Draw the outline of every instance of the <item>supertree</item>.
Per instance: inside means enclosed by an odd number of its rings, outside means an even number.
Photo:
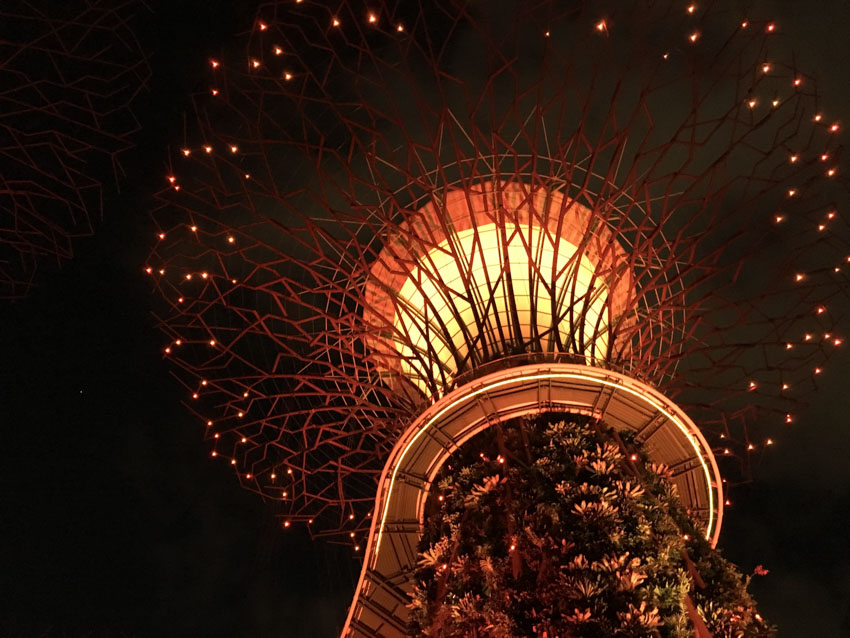
[[[132,146],[138,124],[131,109],[134,101],[146,88],[150,72],[147,55],[133,32],[133,22],[146,7],[136,0],[105,2],[94,0],[73,0],[65,2],[30,2],[26,0],[11,0],[0,7],[0,295],[1,299],[19,298],[31,288],[38,265],[49,261],[60,263],[73,255],[72,239],[92,234],[92,226],[102,213],[104,187],[122,175],[120,155]]]
[[[305,523],[314,535],[348,539],[365,560],[345,635],[404,635],[413,583],[418,631],[442,635],[449,616],[480,612],[479,635],[509,635],[540,610],[528,607],[483,611],[450,584],[493,593],[499,568],[473,575],[475,560],[500,561],[516,580],[525,566],[555,560],[528,548],[555,533],[536,517],[554,491],[583,512],[616,493],[635,498],[626,476],[651,500],[629,523],[650,539],[673,538],[663,551],[698,557],[676,562],[679,621],[666,615],[667,636],[680,621],[698,633],[743,620],[696,601],[702,571],[727,574],[706,548],[717,544],[726,496],[717,459],[734,481],[747,478],[750,458],[771,445],[825,371],[827,356],[838,346],[848,237],[841,213],[847,186],[839,170],[841,124],[821,111],[813,78],[794,65],[777,24],[723,8],[673,2],[595,4],[446,2],[280,2],[261,6],[245,51],[210,59],[210,90],[196,96],[197,121],[172,164],[156,210],[157,244],[145,266],[165,301],[158,315],[190,407],[204,425],[212,456],[231,465],[241,484],[285,507],[282,526]],[[549,636],[593,621],[603,611],[578,606],[539,617],[526,631]],[[658,632],[651,599],[612,602],[611,615],[643,636]],[[565,536],[557,560],[581,570],[586,554]],[[508,515],[501,529],[486,512],[488,493]],[[541,500],[511,508],[511,490],[537,494]],[[626,564],[601,556],[592,564],[620,575]],[[747,607],[748,635],[759,635],[759,617]],[[610,483],[587,480],[588,466]],[[576,444],[587,458],[575,462]]]

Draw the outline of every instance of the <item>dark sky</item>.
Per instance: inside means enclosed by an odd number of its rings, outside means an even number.
[[[120,195],[110,198],[96,236],[77,242],[75,259],[59,269],[44,268],[35,291],[26,300],[0,306],[0,583],[0,636],[337,636],[358,570],[347,551],[315,545],[295,531],[282,532],[272,510],[236,485],[231,472],[211,463],[196,423],[181,406],[179,388],[169,375],[151,313],[153,294],[141,268],[154,233],[145,212],[165,173],[166,146],[180,139],[185,97],[205,73],[206,59],[228,45],[251,21],[244,2],[175,1],[157,6],[141,32],[153,54],[154,80],[138,111],[146,131],[137,150],[126,157],[129,175]],[[755,579],[753,589],[767,618],[778,624],[782,637],[850,637],[850,407],[846,387],[850,365],[829,374],[815,404],[788,429],[758,467],[753,485],[735,491],[720,543],[726,555],[748,572],[761,563],[771,572]],[[847,2],[775,2],[781,24],[798,40],[801,61],[819,69],[829,108],[850,116],[848,6]]]

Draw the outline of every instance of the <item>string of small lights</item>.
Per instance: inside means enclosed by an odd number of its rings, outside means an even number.
[[[847,264],[846,181],[841,172],[841,122],[824,113],[813,77],[795,66],[777,22],[740,16],[719,3],[616,6],[579,11],[529,7],[508,24],[485,9],[451,3],[328,3],[293,0],[264,4],[239,56],[212,56],[206,71],[210,88],[195,97],[197,124],[178,147],[153,216],[159,230],[145,268],[164,301],[158,313],[168,356],[211,445],[211,457],[230,464],[243,486],[291,506],[283,527],[300,522],[360,546],[372,515],[376,482],[398,431],[463,376],[509,356],[568,355],[627,372],[675,399],[697,423],[735,481],[746,477],[751,456],[777,443],[842,346]],[[476,360],[478,343],[448,344],[458,369],[432,371],[430,346],[420,346],[408,323],[387,321],[369,291],[379,290],[397,307],[400,295],[374,269],[383,247],[402,246],[416,256],[442,250],[451,265],[470,259],[445,227],[447,192],[478,197],[492,183],[498,221],[519,214],[504,203],[511,188],[525,184],[529,194],[558,192],[589,210],[587,228],[605,227],[627,257],[628,311],[614,311],[609,297],[595,322],[605,341],[575,339],[589,304],[579,295],[547,334],[570,334],[574,345],[551,346],[545,337],[496,339],[494,350]],[[399,247],[397,263],[383,263],[389,274],[412,278],[414,260]],[[517,304],[490,284],[482,294],[493,303]],[[405,379],[404,367],[418,369],[419,381]],[[507,254],[511,239],[497,239],[500,254]],[[422,312],[440,314],[425,295]]]

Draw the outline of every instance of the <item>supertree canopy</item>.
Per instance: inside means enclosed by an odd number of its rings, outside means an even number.
[[[39,263],[64,261],[73,255],[72,238],[91,234],[93,224],[102,214],[105,175],[121,177],[120,155],[132,146],[133,135],[139,128],[131,108],[136,97],[145,90],[150,73],[147,56],[133,32],[131,23],[146,7],[136,0],[102,2],[95,0],[41,1],[11,0],[0,6],[0,298],[18,298],[30,290]]]
[[[284,526],[305,522],[314,534],[347,538],[364,557],[364,570],[346,630],[358,635],[400,635],[414,567],[429,494],[443,466],[485,429],[551,412],[602,424],[629,463],[663,464],[695,536],[716,544],[725,501],[721,466],[735,481],[746,477],[750,457],[771,444],[824,372],[828,355],[843,342],[839,327],[847,250],[845,182],[839,168],[841,123],[821,109],[813,78],[794,64],[778,24],[721,6],[665,2],[604,3],[408,1],[372,3],[277,2],[262,6],[243,50],[209,60],[209,91],[195,97],[197,120],[171,167],[155,213],[158,241],[145,268],[166,301],[157,313],[189,405],[204,425],[213,457],[231,465],[240,483],[285,507]]]

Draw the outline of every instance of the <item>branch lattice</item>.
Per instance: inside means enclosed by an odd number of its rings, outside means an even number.
[[[150,73],[147,57],[133,31],[133,21],[145,6],[136,0],[105,2],[98,0],[70,0],[66,2],[38,2],[10,0],[0,8],[0,298],[22,298],[32,286],[38,265],[50,261],[60,263],[73,255],[72,239],[92,234],[95,221],[102,215],[104,175],[121,176],[120,156],[131,147],[139,127],[131,105],[147,85]]]
[[[164,301],[158,316],[189,405],[203,422],[215,456],[231,463],[242,485],[284,504],[288,521],[304,520],[318,533],[355,533],[367,526],[376,481],[396,433],[432,399],[492,367],[542,357],[562,357],[626,371],[677,400],[702,427],[735,476],[795,413],[840,344],[847,257],[847,185],[839,169],[841,125],[820,111],[813,79],[792,64],[787,44],[772,23],[739,17],[718,3],[691,13],[678,3],[640,2],[564,10],[543,3],[386,2],[368,8],[354,3],[273,2],[261,8],[244,53],[210,61],[210,91],[196,97],[197,126],[189,132],[154,213],[160,236],[146,266]],[[458,300],[481,309],[503,304],[507,317],[520,317],[511,279],[520,267],[499,261],[493,277],[472,296],[470,255],[485,261],[484,223],[514,231],[531,225],[554,237],[569,224],[579,250],[566,261],[567,282],[556,291],[566,302],[552,305],[553,287],[530,242],[524,267],[543,295],[532,293],[529,335],[515,318],[497,327],[485,311],[470,320]],[[456,306],[448,315],[473,329],[449,338],[436,327],[424,344],[410,333],[411,320],[437,325],[438,304]],[[582,256],[594,257],[591,291],[625,289],[629,294],[604,297],[604,312],[588,320],[591,293],[571,275]],[[425,296],[426,283],[441,282],[437,253],[468,285]],[[409,279],[423,294],[422,308],[412,308],[398,287]],[[437,342],[450,349],[451,366],[433,364]],[[495,247],[504,256],[513,240],[506,231]],[[473,248],[458,248],[461,225]]]

